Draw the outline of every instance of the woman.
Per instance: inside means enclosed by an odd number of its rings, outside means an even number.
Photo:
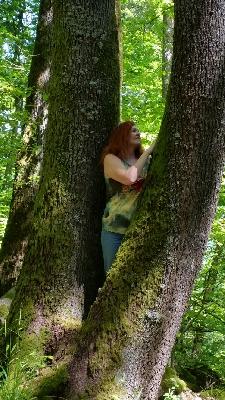
[[[147,171],[151,154],[155,145],[155,141],[146,151],[141,144],[140,133],[133,121],[127,121],[120,124],[111,132],[108,143],[103,150],[101,155],[100,162],[104,170],[104,174],[106,186],[106,204],[103,215],[102,220],[101,242],[103,254],[105,272],[107,272],[112,264],[119,246],[130,223],[131,218],[136,208],[139,193],[140,193]]]

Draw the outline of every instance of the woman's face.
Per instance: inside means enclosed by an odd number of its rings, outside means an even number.
[[[133,126],[132,127],[130,133],[130,143],[133,145],[137,145],[141,143],[140,133],[137,127],[135,125]]]

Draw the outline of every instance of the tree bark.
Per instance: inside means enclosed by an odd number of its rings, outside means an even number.
[[[51,20],[52,6],[50,0],[41,0],[40,4],[37,31],[28,82],[28,88],[31,92],[26,101],[25,109],[27,113],[27,123],[23,128],[23,138],[22,147],[18,153],[15,168],[15,175],[9,215],[3,240],[0,255],[0,296],[10,289],[15,286],[22,264],[27,245],[35,198],[39,184],[40,175],[40,171],[43,155],[43,140],[47,117],[48,105],[46,97],[48,89],[51,44]]]
[[[49,112],[44,144],[44,151],[39,189],[35,199],[31,231],[21,273],[17,282],[15,296],[11,306],[7,322],[8,326],[16,330],[21,309],[22,317],[21,325],[23,332],[22,341],[33,343],[40,353],[54,354],[67,334],[74,333],[87,313],[96,296],[98,287],[102,284],[104,273],[100,236],[101,226],[101,217],[105,203],[105,182],[98,164],[101,151],[112,128],[119,122],[120,94],[119,8],[115,0],[88,1],[83,2],[71,0],[64,2],[56,0],[53,4],[52,39],[53,46],[49,88]]]
[[[87,319],[81,327],[79,338],[74,348],[74,356],[70,366],[70,387],[67,398],[74,399],[148,399],[155,400],[158,396],[161,379],[168,360],[197,274],[201,266],[217,204],[225,156],[225,136],[224,132],[225,114],[225,71],[224,56],[225,34],[225,4],[222,0],[212,1],[176,0],[173,57],[171,75],[167,96],[165,110],[147,181],[139,201],[137,210],[123,240],[104,284],[91,308]]]

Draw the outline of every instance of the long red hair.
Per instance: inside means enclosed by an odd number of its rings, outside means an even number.
[[[119,157],[120,158],[126,158],[127,154],[127,150],[129,146],[130,140],[130,134],[132,127],[136,124],[132,121],[127,121],[120,123],[118,126],[113,129],[109,137],[108,143],[103,149],[101,153],[99,164],[103,167],[104,162],[104,158],[106,154],[111,153]],[[140,156],[144,151],[144,149],[141,143],[136,146],[136,147],[134,151],[136,158],[139,158]]]

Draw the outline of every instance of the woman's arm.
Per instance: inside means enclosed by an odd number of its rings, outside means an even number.
[[[105,175],[126,185],[132,185],[136,181],[139,176],[148,157],[152,152],[155,145],[155,141],[151,146],[144,151],[135,164],[131,166],[127,169],[122,162],[119,157],[118,157],[113,154],[107,154],[104,159],[104,171]]]

